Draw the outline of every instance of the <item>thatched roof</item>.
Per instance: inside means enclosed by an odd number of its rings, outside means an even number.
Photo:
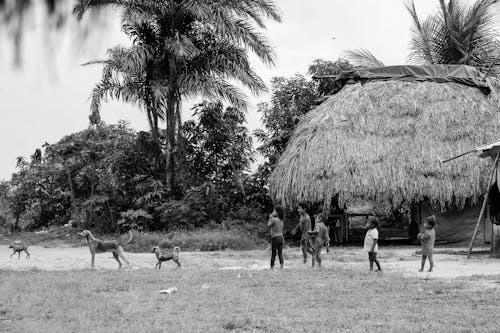
[[[492,102],[492,93],[488,96],[475,87],[454,83],[391,81],[372,81],[362,85],[358,83],[346,86],[302,118],[270,179],[271,194],[279,201],[288,206],[296,205],[299,201],[322,202],[328,207],[336,194],[342,204],[357,199],[373,200],[389,208],[429,199],[436,207],[461,206],[469,199],[475,200],[484,193],[491,163],[490,159],[480,159],[473,154],[442,165],[439,160],[471,149],[479,144],[488,142],[499,137],[500,112]]]

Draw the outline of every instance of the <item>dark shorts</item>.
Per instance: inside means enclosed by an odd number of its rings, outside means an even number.
[[[283,236],[275,236],[277,237],[272,237],[271,242],[272,248],[276,248],[281,247],[283,246],[284,242]]]

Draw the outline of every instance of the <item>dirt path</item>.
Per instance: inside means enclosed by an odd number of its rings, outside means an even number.
[[[467,278],[478,276],[500,275],[500,260],[491,258],[486,255],[475,255],[468,261],[464,255],[443,253],[458,253],[459,249],[450,249],[438,248],[435,257],[435,271],[431,273],[419,273],[420,256],[415,254],[416,247],[386,247],[380,250],[379,257],[384,271],[399,272],[406,276],[415,276],[423,278]],[[90,265],[90,255],[87,247],[69,248],[47,248],[34,246],[30,247],[31,259],[25,259],[23,253],[19,260],[16,255],[10,258],[11,250],[6,246],[0,246],[0,269],[28,270],[32,269],[51,270],[75,270],[88,269]],[[186,252],[181,253],[180,259],[184,269],[191,269],[208,270],[213,269],[256,270],[268,268],[269,249],[252,251]],[[330,253],[323,256],[323,266],[332,268],[339,267],[347,267],[359,270],[367,270],[368,263],[364,253],[357,247],[332,248]],[[152,253],[126,253],[126,257],[132,264],[126,269],[152,269],[157,261]],[[302,264],[301,254],[298,248],[289,248],[284,250],[287,269],[310,269],[310,260],[307,265]],[[117,264],[109,253],[96,255],[96,269],[117,269]],[[163,269],[174,269],[175,264],[168,262],[163,264]]]

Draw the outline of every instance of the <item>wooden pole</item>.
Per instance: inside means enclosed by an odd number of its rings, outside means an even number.
[[[474,242],[478,231],[479,225],[481,221],[482,220],[486,209],[488,197],[488,195],[491,185],[497,166],[500,153],[497,153],[493,167],[491,172],[490,175],[487,188],[480,213],[475,228],[470,244],[468,252],[467,259],[469,259],[471,254]]]
[[[458,158],[466,155],[476,151],[475,149],[468,151],[455,156],[447,159],[445,160],[441,160],[439,161],[443,164]]]

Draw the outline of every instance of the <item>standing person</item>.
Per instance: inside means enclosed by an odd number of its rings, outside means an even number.
[[[434,227],[435,225],[436,219],[434,215],[433,215],[426,218],[424,222],[424,232],[418,233],[417,237],[420,241],[422,245],[422,254],[421,269],[418,271],[422,272],[424,268],[427,257],[428,258],[430,266],[428,271],[431,272],[433,271],[433,252],[435,241],[435,231]]]
[[[293,229],[292,234],[296,234],[299,229],[301,233],[301,237],[300,244],[303,255],[303,262],[306,263],[307,259],[307,245],[309,237],[308,231],[311,231],[311,218],[307,212],[307,208],[305,203],[299,203],[298,207],[298,211],[300,216],[299,218],[299,222],[295,228]]]
[[[270,268],[273,269],[275,261],[276,254],[278,255],[280,264],[280,269],[283,269],[284,265],[284,261],[282,253],[284,242],[283,234],[284,216],[284,208],[280,205],[276,204],[272,213],[269,217],[268,224],[267,224],[270,229],[272,253],[271,257]]]
[[[373,271],[373,264],[375,263],[377,266],[377,271],[381,271],[380,265],[377,259],[378,245],[378,241],[379,233],[377,229],[378,225],[378,219],[375,217],[369,217],[367,225],[368,230],[365,236],[364,243],[364,251],[368,252],[368,256],[370,265],[370,271]]]
[[[309,231],[308,234],[310,235],[308,244],[309,248],[313,248],[312,253],[312,267],[316,266],[315,265],[315,261],[317,261],[320,268],[321,266],[321,251],[324,246],[327,250],[327,253],[330,242],[329,233],[329,229],[326,225],[327,217],[324,213],[321,213],[316,216],[315,226],[313,231]]]

